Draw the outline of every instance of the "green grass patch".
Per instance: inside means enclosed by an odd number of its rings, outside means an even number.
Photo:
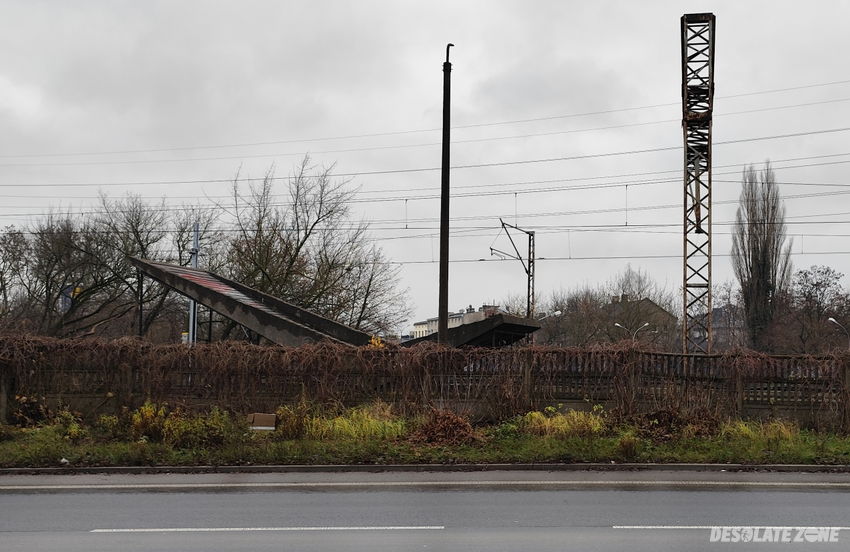
[[[149,403],[117,416],[102,416],[89,425],[65,409],[36,427],[22,428],[0,424],[0,467],[15,467],[296,464],[493,463],[597,462],[850,464],[850,438],[844,435],[811,431],[786,421],[689,421],[685,415],[667,412],[614,420],[598,407],[590,412],[566,411],[553,407],[488,426],[472,427],[465,418],[450,412],[434,410],[415,417],[398,416],[390,405],[378,402],[353,408],[319,407],[303,403],[277,409],[278,425],[276,431],[252,431],[244,416],[214,409],[204,414],[190,414]]]

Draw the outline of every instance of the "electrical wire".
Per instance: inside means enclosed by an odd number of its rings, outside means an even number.
[[[424,129],[408,130],[326,137],[230,144],[127,150],[116,150],[91,152],[0,155],[0,158],[27,158],[83,156],[170,152],[209,149],[216,149],[280,145],[297,143],[329,141],[391,136],[441,131],[440,127]],[[661,107],[680,106],[679,102],[666,103],[571,114],[559,115],[536,118],[463,125],[452,126],[452,130],[464,129],[516,124],[592,116],[657,108]],[[850,79],[824,83],[820,83],[722,96],[717,96],[715,100],[728,99],[839,85],[850,83]],[[818,103],[830,103],[826,101],[799,105],[814,105]],[[761,110],[754,110],[738,113],[747,113]],[[783,109],[781,107],[765,109]]]

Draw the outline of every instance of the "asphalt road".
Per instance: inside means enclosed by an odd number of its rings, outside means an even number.
[[[144,551],[163,550],[208,551],[241,550],[355,551],[557,550],[610,551],[759,550],[850,550],[850,474],[707,473],[703,472],[475,472],[471,473],[374,473],[105,476],[0,476],[0,551]],[[712,528],[718,539],[724,525],[728,539],[743,535],[748,542],[712,542]],[[784,537],[792,542],[752,542]]]

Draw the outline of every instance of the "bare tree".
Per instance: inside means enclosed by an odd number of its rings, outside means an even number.
[[[526,317],[528,310],[528,298],[527,294],[513,293],[509,293],[501,299],[501,309],[509,314],[520,317]],[[539,294],[535,294],[534,303],[537,305],[541,305],[541,298]]]
[[[399,277],[400,267],[391,265],[385,258],[382,251],[374,244],[371,248],[362,250],[359,262],[348,270],[344,284],[336,295],[345,298],[338,303],[332,317],[350,326],[378,335],[395,335],[412,313],[407,303],[407,289],[399,289]]]
[[[546,343],[563,346],[572,346],[581,347],[608,340],[604,335],[605,321],[606,317],[604,311],[607,300],[607,293],[598,288],[586,286],[568,290],[560,290],[553,292],[544,304],[547,312],[561,311],[561,316],[550,316],[543,321],[543,327],[536,341],[541,344]]]
[[[0,328],[25,328],[38,333],[62,337],[88,335],[115,337],[138,332],[140,291],[142,306],[142,333],[155,341],[174,341],[185,326],[187,299],[146,277],[142,290],[137,270],[127,261],[129,256],[184,265],[189,263],[193,224],[198,221],[202,244],[201,265],[210,270],[226,273],[240,282],[366,331],[382,334],[394,333],[408,317],[407,291],[399,288],[399,267],[388,262],[379,247],[369,240],[366,223],[350,220],[349,204],[354,194],[346,181],[332,178],[330,169],[314,170],[306,157],[286,184],[282,201],[275,196],[273,172],[243,195],[237,178],[231,211],[236,233],[228,235],[221,227],[216,211],[190,206],[170,216],[164,202],[152,205],[133,193],[113,201],[103,194],[95,212],[83,215],[49,213],[35,220],[25,232],[7,228],[0,236]]]
[[[744,170],[741,193],[733,231],[732,256],[733,268],[740,287],[750,345],[755,349],[770,350],[770,344],[765,341],[766,332],[773,318],[774,306],[773,299],[787,289],[791,271],[790,253],[792,244],[790,239],[786,244],[785,206],[780,195],[774,172],[768,162],[760,173],[751,165]]]
[[[27,257],[28,243],[24,233],[12,226],[4,228],[0,237],[0,328],[11,327],[16,320],[15,311],[21,299],[19,282],[19,278],[25,265]]]
[[[35,220],[25,232],[7,229],[0,242],[3,254],[0,278],[6,320],[34,332],[61,337],[87,335],[115,337],[137,333],[139,277],[127,259],[128,255],[163,261],[174,261],[174,250],[170,247],[168,237],[171,232],[163,204],[151,205],[136,195],[129,194],[115,201],[103,195],[94,213],[79,215],[50,213]],[[181,323],[180,300],[166,288],[148,280],[143,297],[145,315],[143,329],[146,333],[153,325],[165,322],[169,326]]]
[[[276,197],[274,170],[270,170],[259,184],[248,186],[247,192],[238,178],[234,181],[232,213],[237,233],[231,241],[227,257],[232,279],[297,305],[364,330],[387,333],[398,327],[409,313],[406,291],[398,291],[398,269],[387,262],[379,248],[369,242],[366,222],[351,221],[349,205],[356,191],[350,188],[350,181],[332,178],[332,167],[320,169],[312,166],[309,157],[305,157],[288,178],[281,179],[286,183],[282,201]]]
[[[672,312],[678,312],[674,294],[656,282],[644,271],[627,266],[624,270],[617,274],[604,284],[594,286],[586,285],[567,291],[561,290],[552,294],[545,304],[547,312],[561,311],[561,316],[546,318],[538,343],[550,343],[565,346],[586,346],[632,339],[670,351],[676,343],[678,320]]]
[[[837,335],[836,328],[828,319],[835,318],[846,320],[850,298],[840,284],[840,280],[843,275],[826,266],[813,266],[809,269],[796,271],[792,280],[790,305],[787,318],[782,325],[789,334],[788,338],[779,344],[785,351],[793,353],[814,354],[826,352],[838,344],[843,347],[845,342],[844,335]],[[841,338],[836,343],[836,337]]]
[[[129,193],[119,199],[111,200],[102,192],[98,211],[91,217],[93,228],[97,238],[103,245],[101,254],[92,257],[92,262],[97,263],[99,272],[111,275],[114,283],[110,290],[103,289],[97,300],[103,303],[109,303],[107,319],[125,318],[125,332],[136,333],[136,317],[130,316],[138,309],[139,281],[137,271],[128,261],[128,256],[171,262],[174,258],[168,241],[170,231],[164,200],[157,204],[149,204],[136,194]],[[142,333],[147,333],[156,320],[164,313],[173,309],[176,298],[173,292],[164,286],[152,282],[143,289],[142,300],[144,315]]]
[[[95,258],[103,254],[103,246],[89,222],[81,217],[51,213],[35,222],[29,233],[26,262],[20,268],[17,279],[22,292],[21,313],[34,331],[48,335],[65,336],[92,329],[100,320],[100,315],[104,307],[100,298],[106,289],[112,288],[115,283],[113,276],[100,271]]]
[[[714,286],[713,292],[712,335],[712,350],[719,352],[737,348],[745,348],[747,341],[747,333],[745,319],[742,305],[740,289],[731,281],[727,281],[722,284]]]
[[[676,295],[665,286],[658,283],[646,272],[640,268],[636,269],[627,264],[626,268],[609,280],[605,289],[612,302],[605,309],[608,314],[607,334],[613,342],[633,337],[638,341],[649,343],[667,350],[672,350],[677,340],[678,317],[673,312],[679,312]],[[627,330],[632,332],[632,336],[625,335]],[[614,326],[616,322],[623,327]]]
[[[193,246],[194,223],[198,223],[200,249],[199,266],[214,272],[220,272],[224,270],[227,264],[227,242],[226,233],[220,228],[220,210],[198,205],[190,205],[184,204],[182,209],[173,212],[170,218],[171,230],[171,246],[175,257],[174,262],[182,266],[188,266],[191,261],[191,250]]]

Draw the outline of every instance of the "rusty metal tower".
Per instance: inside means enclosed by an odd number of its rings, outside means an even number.
[[[711,134],[714,88],[714,54],[715,16],[710,13],[684,15],[681,19],[682,92],[684,151],[684,228],[683,353],[709,354],[711,350],[711,147]]]

